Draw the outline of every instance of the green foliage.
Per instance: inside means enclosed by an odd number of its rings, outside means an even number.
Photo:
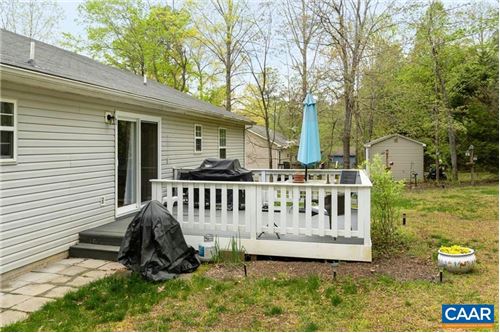
[[[370,178],[373,184],[371,191],[371,210],[372,224],[371,231],[374,250],[380,253],[389,253],[402,248],[404,237],[402,237],[398,224],[400,213],[399,203],[404,187],[403,181],[395,181],[390,170],[387,170],[380,157],[377,155],[367,164],[369,172]]]
[[[177,8],[173,10],[170,6],[155,2],[150,2],[142,0],[111,0],[107,1],[93,0],[88,0],[79,5],[80,19],[85,26],[86,40],[65,32],[63,45],[78,52],[84,51],[93,57],[119,68],[128,70],[139,75],[143,75],[181,91],[187,92],[194,86],[195,93],[200,98],[217,104],[221,102],[219,87],[213,88],[214,78],[210,64],[206,64],[205,53],[202,46],[198,41],[198,32],[193,28],[191,12],[184,8]]]
[[[245,249],[241,243],[241,239],[240,235],[237,236],[232,236],[228,245],[227,249],[221,249],[219,242],[218,237],[215,237],[214,244],[214,253],[211,259],[216,263],[221,263],[231,265],[240,265],[244,263]]]
[[[282,308],[278,306],[271,306],[271,307],[265,310],[264,313],[265,315],[270,316],[275,316],[280,315],[284,312],[283,308]]]

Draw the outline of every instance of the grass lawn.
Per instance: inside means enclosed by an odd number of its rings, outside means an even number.
[[[103,330],[178,331],[260,330],[271,331],[341,331],[345,330],[364,331],[397,331],[402,330],[431,331],[440,330],[441,303],[495,303],[496,328],[498,332],[498,188],[495,184],[482,186],[407,191],[402,204],[408,223],[404,229],[411,241],[408,253],[396,260],[404,261],[409,259],[436,264],[436,250],[440,245],[461,244],[477,249],[478,265],[473,273],[462,275],[445,274],[445,283],[440,283],[431,277],[424,279],[403,279],[387,274],[380,274],[376,269],[387,259],[377,258],[370,266],[375,271],[355,276],[343,272],[341,263],[337,280],[312,270],[306,274],[296,275],[284,269],[268,276],[252,277],[252,263],[248,263],[250,276],[221,279],[210,278],[213,265],[203,265],[191,279],[180,279],[158,284],[144,282],[137,276],[117,275],[98,281],[47,305],[24,321],[5,327],[4,331],[99,331]]]

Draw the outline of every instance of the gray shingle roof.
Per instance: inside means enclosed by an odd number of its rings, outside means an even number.
[[[32,71],[72,80],[136,95],[161,101],[165,105],[184,109],[217,117],[227,117],[247,123],[253,123],[243,116],[227,111],[222,108],[213,105],[149,79],[145,86],[143,82],[143,78],[128,71],[118,69],[98,62],[90,58],[35,40],[35,59],[34,66],[28,62],[30,51],[30,38],[2,29],[0,29],[0,63]]]
[[[280,146],[285,147],[289,146],[294,143],[293,142],[289,141],[283,134],[277,131],[272,131],[274,130],[270,129],[270,135],[272,140],[274,137],[274,143]],[[266,130],[266,126],[253,125],[252,127],[248,129],[250,131],[264,138],[267,138]]]

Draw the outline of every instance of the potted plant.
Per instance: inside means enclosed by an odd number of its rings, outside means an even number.
[[[298,172],[294,174],[293,175],[293,183],[304,183],[305,181],[305,175],[302,173]]]
[[[451,272],[458,273],[465,273],[471,271],[475,265],[476,261],[475,251],[473,249],[456,245],[448,247],[442,246],[438,251],[438,266],[442,267]]]

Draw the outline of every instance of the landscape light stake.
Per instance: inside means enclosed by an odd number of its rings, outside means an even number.
[[[337,263],[339,262],[334,261],[332,262],[333,272],[333,279],[336,280],[337,274],[337,268],[339,264]]]
[[[439,276],[439,280],[441,284],[443,281],[443,269],[440,269]]]
[[[403,213],[402,223],[404,227],[406,224],[406,213]]]
[[[244,274],[246,278],[247,276],[247,268],[246,264],[243,265],[244,270]]]

